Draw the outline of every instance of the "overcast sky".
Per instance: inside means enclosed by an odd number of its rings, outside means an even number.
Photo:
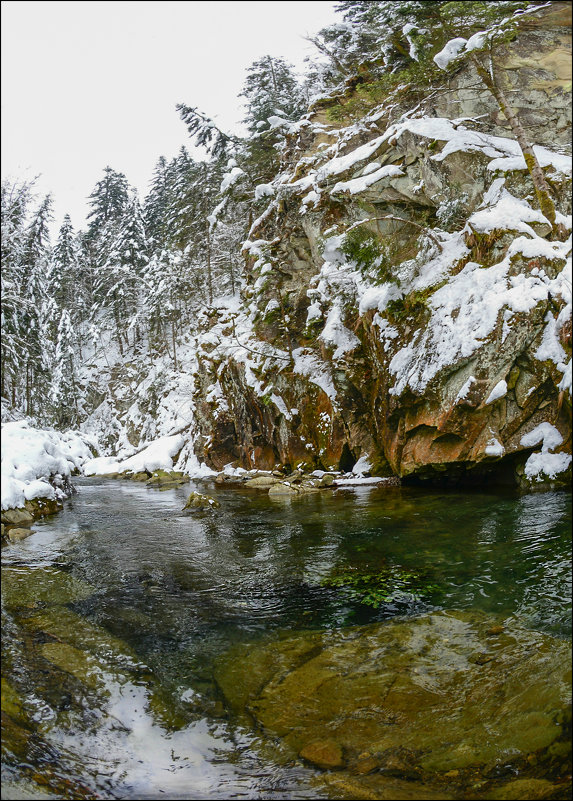
[[[192,145],[175,107],[178,102],[201,108],[224,128],[236,127],[244,113],[238,98],[250,63],[266,54],[282,57],[302,70],[304,57],[315,49],[303,37],[338,19],[333,2],[301,0],[246,2],[220,0],[178,1],[65,0],[61,2],[17,0],[2,0],[2,178],[29,178],[39,174],[38,190],[53,193],[56,232],[65,213],[70,213],[75,228],[83,227],[88,209],[86,200],[107,165],[126,174],[129,181],[144,196],[158,156],[173,157],[183,144]]]

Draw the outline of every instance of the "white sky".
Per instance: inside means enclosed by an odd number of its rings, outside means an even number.
[[[266,54],[282,57],[302,70],[304,57],[315,50],[303,37],[342,17],[334,12],[334,2],[301,0],[245,2],[236,1],[104,0],[62,1],[2,0],[2,178],[28,178],[41,175],[37,185],[40,193],[53,192],[56,233],[65,213],[70,213],[75,229],[83,227],[89,207],[86,200],[107,165],[124,173],[143,197],[146,192],[158,156],[173,157],[182,145],[192,146],[185,127],[174,107],[179,102],[202,109],[225,129],[234,128],[245,114],[238,98],[250,63]]]

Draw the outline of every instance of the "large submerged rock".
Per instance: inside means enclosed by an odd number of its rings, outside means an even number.
[[[322,633],[305,632],[257,646],[236,646],[219,665],[215,677],[231,708],[273,738],[279,737],[289,752],[323,769],[347,769],[350,785],[376,793],[376,776],[382,793],[389,776],[414,781],[463,784],[479,774],[490,778],[503,775],[509,767],[517,772],[564,750],[560,739],[570,720],[571,684],[571,654],[570,643],[477,613],[443,612],[408,620]],[[390,797],[363,795],[353,797]]]

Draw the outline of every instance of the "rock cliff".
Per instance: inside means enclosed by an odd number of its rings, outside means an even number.
[[[382,81],[350,82],[344,93],[324,100],[286,133],[282,173],[260,190],[270,197],[267,209],[253,225],[244,248],[247,270],[241,309],[215,308],[205,315],[195,395],[199,432],[195,453],[216,469],[233,460],[244,467],[299,466],[349,469],[362,456],[378,474],[463,481],[486,478],[526,484],[566,480],[571,450],[571,384],[570,149],[570,3],[556,3],[523,17],[517,37],[495,47],[495,66],[534,145],[558,210],[554,228],[537,208],[533,185],[520,150],[498,106],[469,61],[452,66],[428,86],[409,84],[387,89]]]

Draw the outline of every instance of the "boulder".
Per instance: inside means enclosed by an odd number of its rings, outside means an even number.
[[[280,483],[280,479],[271,475],[261,475],[247,480],[244,484],[245,487],[261,488],[263,489],[271,487],[276,484]]]
[[[2,523],[9,525],[19,525],[23,524],[26,525],[30,524],[34,521],[34,517],[26,508],[14,509],[2,510],[1,517]]]
[[[216,508],[220,507],[220,503],[215,499],[209,496],[196,492],[192,492],[189,496],[183,510],[191,508]]]
[[[270,486],[268,494],[272,497],[289,496],[294,496],[299,494],[299,488],[292,485],[286,482],[279,481],[271,486]]]
[[[301,758],[321,768],[326,769],[340,768],[344,766],[343,751],[339,744],[332,740],[326,739],[309,742],[303,746],[299,754]]]
[[[7,535],[10,542],[16,542],[20,540],[24,539],[36,532],[32,529],[26,528],[10,528]]]
[[[494,773],[511,759],[524,761],[534,752],[538,759],[561,742],[570,718],[570,644],[552,636],[520,627],[514,620],[500,630],[498,619],[476,612],[439,612],[404,621],[378,623],[323,633],[305,631],[267,644],[235,646],[216,666],[215,677],[231,708],[251,719],[260,730],[280,739],[293,758],[297,755],[322,768],[339,768],[346,764],[353,776],[394,777],[434,781],[448,773],[447,781],[457,781],[477,770]]]

